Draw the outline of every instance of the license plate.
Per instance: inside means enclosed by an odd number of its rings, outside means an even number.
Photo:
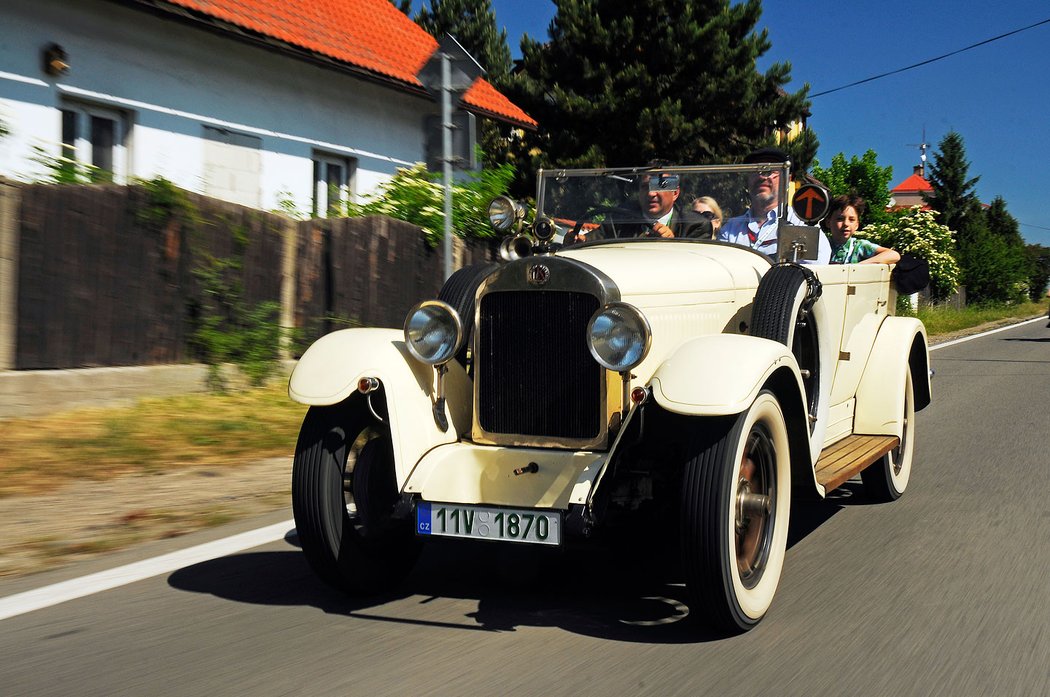
[[[416,507],[417,533],[421,535],[430,535],[556,545],[561,543],[560,513],[535,510],[456,505],[427,502],[419,502]]]

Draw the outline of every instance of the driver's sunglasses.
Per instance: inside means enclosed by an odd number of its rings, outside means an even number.
[[[774,177],[779,175],[779,170],[760,170],[762,171],[755,172],[753,176],[757,178],[763,178],[770,179]]]

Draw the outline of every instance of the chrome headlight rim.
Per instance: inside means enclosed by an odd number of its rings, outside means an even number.
[[[645,360],[651,347],[652,337],[651,327],[643,313],[637,307],[625,302],[615,301],[607,304],[593,314],[587,325],[587,337],[590,353],[600,365],[613,372],[622,373],[632,370]],[[596,346],[595,324],[610,316],[613,322],[618,322],[618,326],[633,329],[638,338],[631,349],[622,351],[624,357],[618,364],[602,354]]]
[[[434,366],[440,366],[453,359],[462,347],[464,340],[464,332],[462,320],[452,306],[442,300],[425,300],[412,307],[407,314],[404,326],[404,336],[406,348],[411,356],[422,363]],[[433,329],[424,331],[424,327],[436,321],[447,321],[443,329],[447,329],[451,341],[439,341],[438,350],[427,356],[419,350],[420,341],[414,335],[419,336],[430,333]]]
[[[487,217],[493,228],[501,232],[507,232],[513,229],[516,223],[524,217],[524,208],[520,203],[505,195],[499,195],[491,200],[487,209]]]

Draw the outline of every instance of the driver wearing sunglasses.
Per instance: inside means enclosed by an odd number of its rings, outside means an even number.
[[[743,245],[776,259],[779,207],[780,170],[770,169],[748,174],[749,209],[742,215],[726,220],[716,239]],[[774,148],[761,148],[750,153],[743,159],[746,164],[768,163],[773,164],[789,162],[786,153]],[[818,239],[818,254],[814,264],[829,264],[831,255],[831,246],[825,234],[819,234]],[[786,218],[787,224],[806,225],[788,206]]]

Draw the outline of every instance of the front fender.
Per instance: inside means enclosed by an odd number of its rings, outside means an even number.
[[[716,334],[693,339],[682,344],[655,372],[652,379],[652,394],[661,407],[672,412],[688,415],[727,415],[741,413],[750,406],[774,372],[783,367],[788,367],[798,383],[799,393],[804,394],[797,361],[785,345],[763,338],[730,334]]]
[[[462,366],[457,361],[450,361],[445,379],[445,414],[449,424],[448,431],[442,431],[434,418],[434,369],[413,359],[404,345],[403,332],[394,329],[356,328],[329,333],[316,341],[301,357],[290,376],[288,392],[291,399],[302,404],[317,406],[338,404],[355,392],[360,378],[376,377],[383,386],[392,440],[399,489],[403,486],[411,470],[425,453],[439,445],[455,442],[460,434],[470,432],[471,384]]]

